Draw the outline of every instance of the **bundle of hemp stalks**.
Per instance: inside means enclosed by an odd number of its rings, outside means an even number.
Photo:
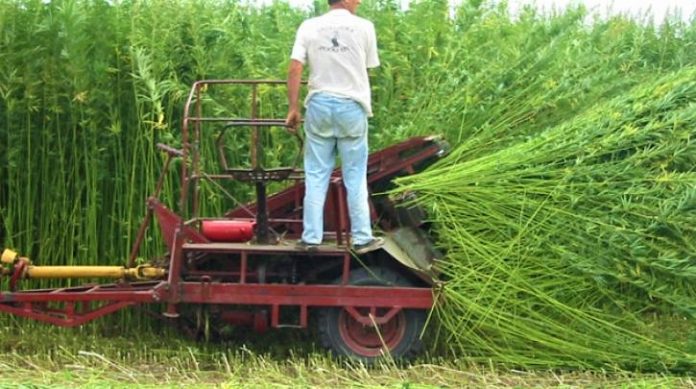
[[[418,202],[429,209],[438,241],[446,256],[438,265],[444,278],[443,301],[435,310],[445,330],[443,342],[456,353],[473,360],[529,367],[680,369],[696,367],[694,342],[696,311],[696,68],[685,68],[639,86],[607,102],[603,102],[568,121],[511,144],[478,141],[475,137],[457,146],[448,157],[424,173],[400,178],[398,191],[418,192]],[[672,333],[658,323],[664,318],[685,322],[687,333]]]

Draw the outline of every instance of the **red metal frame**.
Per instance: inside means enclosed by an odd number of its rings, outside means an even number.
[[[156,290],[164,287],[165,282],[150,282],[94,285],[90,284],[77,287],[6,292],[1,294],[0,311],[64,327],[72,327],[81,325],[98,318],[136,304],[157,302]],[[95,308],[94,302],[101,304]]]
[[[356,321],[368,326],[372,322],[355,308],[391,307],[381,321],[373,310],[378,325],[386,322],[402,308],[425,309],[432,307],[433,297],[430,288],[361,287],[346,285],[297,285],[191,282],[181,282],[176,292],[167,281],[137,283],[97,285],[87,285],[78,287],[2,293],[1,311],[65,327],[77,326],[135,304],[150,303],[181,303],[237,305],[257,305],[271,308],[272,327],[279,326],[279,307],[297,307],[301,309],[300,322],[307,324],[307,307],[347,307],[349,313]],[[96,308],[80,304],[97,301],[105,303]],[[63,307],[48,307],[48,303],[64,303]]]
[[[402,309],[430,309],[433,304],[433,293],[430,287],[349,286],[348,282],[353,258],[349,248],[349,228],[343,184],[338,168],[333,174],[328,195],[325,227],[336,240],[336,245],[320,247],[316,252],[303,252],[293,246],[264,242],[255,244],[210,242],[195,226],[198,220],[197,187],[201,176],[200,157],[192,144],[197,143],[202,135],[202,124],[214,121],[237,121],[252,128],[256,137],[261,126],[283,126],[282,119],[255,119],[256,87],[260,84],[282,84],[278,81],[212,80],[195,82],[186,103],[182,132],[182,151],[163,145],[157,146],[169,155],[153,195],[147,200],[148,211],[134,242],[128,264],[132,267],[152,215],[157,219],[169,254],[168,276],[166,280],[147,282],[126,282],[65,288],[5,292],[0,294],[0,311],[61,326],[77,326],[135,304],[166,303],[165,317],[178,317],[178,304],[206,304],[258,306],[259,312],[225,312],[222,317],[231,322],[246,323],[261,331],[267,328],[266,320],[270,320],[270,327],[279,327],[281,308],[299,309],[299,327],[307,327],[309,307],[341,307],[358,325],[387,324],[393,317],[402,316]],[[332,258],[341,264],[341,284],[262,284],[249,266],[249,261],[257,257],[286,254],[301,259]],[[401,174],[413,173],[417,165],[440,155],[443,149],[433,138],[417,137],[370,155],[368,165],[368,183],[370,187]],[[305,191],[300,172],[293,169],[288,177],[298,179],[294,185],[259,202],[237,207],[224,215],[226,219],[249,218],[263,207],[268,216],[267,223],[269,228],[283,231],[287,238],[297,237],[301,228],[301,201]],[[204,88],[223,84],[248,84],[253,88],[252,119],[216,118],[201,117],[201,93]],[[215,272],[199,271],[198,281],[186,281],[183,276],[187,255],[228,255],[239,260],[239,267],[228,275],[239,276],[236,282],[214,282]],[[169,162],[172,157],[182,157],[181,170],[182,186],[178,214],[165,207],[158,199]],[[213,177],[217,179],[235,179],[234,174]],[[195,186],[190,197],[190,185]]]

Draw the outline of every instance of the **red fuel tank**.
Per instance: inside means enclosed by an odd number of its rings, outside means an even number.
[[[206,220],[201,222],[201,233],[209,240],[217,242],[245,242],[250,240],[254,236],[255,221],[232,220]]]

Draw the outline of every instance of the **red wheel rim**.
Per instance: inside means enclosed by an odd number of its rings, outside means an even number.
[[[341,310],[339,314],[338,321],[339,333],[342,339],[352,352],[358,355],[366,357],[375,357],[383,355],[382,351],[385,345],[388,351],[394,350],[403,339],[406,331],[406,324],[404,312],[401,311],[384,324],[378,325],[376,330],[372,325],[365,326],[356,320],[345,310]],[[357,309],[361,314],[366,315],[370,309]],[[383,315],[386,311],[378,310],[378,316]]]

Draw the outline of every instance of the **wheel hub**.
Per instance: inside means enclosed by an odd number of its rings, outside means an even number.
[[[339,324],[339,334],[347,346],[356,354],[367,357],[374,357],[382,355],[384,349],[391,351],[400,343],[404,336],[406,329],[405,314],[402,310],[385,323],[377,326],[371,325],[364,325],[357,321],[346,310],[341,310],[338,320]],[[377,315],[384,315],[389,309],[377,310]],[[361,314],[368,315],[369,309],[359,309]]]

